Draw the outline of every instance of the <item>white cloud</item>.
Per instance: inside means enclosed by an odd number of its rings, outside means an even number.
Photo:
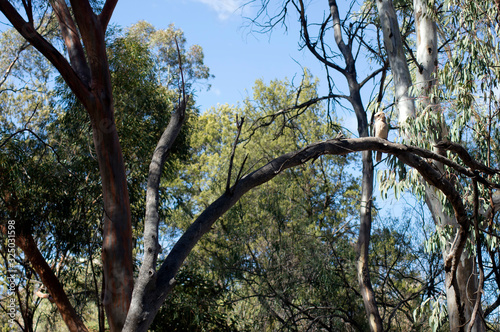
[[[224,20],[228,18],[238,12],[244,4],[244,0],[194,0],[200,2],[210,7],[218,13],[219,19]]]

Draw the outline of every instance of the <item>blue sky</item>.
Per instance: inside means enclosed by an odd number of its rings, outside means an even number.
[[[178,0],[161,0],[143,1],[139,7],[136,0],[119,0],[111,22],[126,27],[140,20],[146,20],[157,28],[167,28],[170,23],[183,30],[188,43],[202,46],[205,56],[205,61],[215,78],[210,81],[212,88],[208,91],[198,91],[196,101],[202,111],[207,108],[219,104],[235,104],[250,94],[255,80],[260,78],[266,81],[277,78],[282,79],[286,77],[291,79],[302,71],[299,63],[311,69],[318,76],[322,75],[321,68],[308,52],[298,50],[298,34],[296,22],[290,22],[288,33],[282,28],[277,28],[271,35],[252,32],[248,25],[250,21],[243,16],[252,17],[256,15],[256,9],[249,6],[241,7],[245,1],[237,0]]]
[[[308,68],[312,74],[320,79],[320,95],[326,94],[325,71],[318,61],[307,50],[299,51],[299,26],[294,12],[290,12],[287,27],[277,26],[272,33],[259,33],[252,30],[249,18],[254,18],[261,3],[257,0],[252,4],[243,6],[250,0],[149,0],[143,1],[119,0],[112,18],[111,22],[122,27],[127,27],[141,20],[151,23],[158,29],[165,29],[172,23],[184,31],[188,45],[197,44],[204,48],[205,62],[215,77],[208,82],[211,86],[210,91],[199,86],[195,100],[201,112],[218,104],[236,104],[252,94],[252,90],[255,80],[262,79],[267,82],[273,79],[296,78],[295,82],[300,83],[302,71],[301,66]],[[328,8],[326,0],[311,0],[306,4],[311,7],[308,13],[309,17],[321,17]],[[339,109],[338,117],[343,119],[343,125],[357,137],[355,118],[352,111]],[[10,27],[10,23],[0,14],[0,32]],[[282,1],[269,1],[275,6],[274,10],[281,9]],[[339,76],[335,84],[345,87],[345,79]],[[340,2],[341,15],[345,12],[344,3]]]
[[[205,61],[215,78],[210,81],[212,86],[209,91],[201,90],[197,92],[196,103],[202,111],[218,104],[236,104],[252,93],[252,88],[256,79],[262,79],[267,82],[273,79],[293,79],[295,75],[299,84],[302,71],[301,66],[306,67],[320,80],[320,95],[327,93],[324,68],[307,50],[299,51],[299,25],[294,14],[290,13],[286,32],[284,27],[278,26],[270,35],[253,32],[249,26],[250,21],[244,17],[254,18],[261,1],[257,0],[255,6],[241,6],[249,0],[146,0],[137,5],[138,1],[128,0],[119,0],[111,21],[126,28],[140,20],[148,21],[158,29],[167,28],[171,23],[183,30],[188,44],[198,44],[204,49]],[[401,201],[394,198],[393,191],[389,190],[387,200],[383,200],[376,189],[377,204],[383,209],[382,215],[401,215],[404,206],[415,206],[414,198],[410,195],[405,195]],[[337,108],[337,117],[342,119],[342,125],[357,137],[357,123],[353,112],[348,105],[348,110]],[[328,9],[327,0],[311,0],[305,2],[309,5],[308,17],[312,20],[313,16],[321,18],[324,11]],[[363,79],[363,69],[370,71],[366,62],[358,61],[358,79]],[[362,90],[365,108],[370,97],[370,87]],[[339,74],[334,78],[337,86],[346,87],[344,78]],[[340,16],[344,15],[347,9],[345,2],[339,1]],[[278,5],[283,3],[278,0],[269,2]],[[355,175],[360,175],[359,169],[354,171]],[[385,168],[385,164],[381,164],[378,168]],[[329,36],[333,44],[333,36]],[[344,87],[343,94],[348,91]]]
[[[295,78],[300,83],[301,66],[306,67],[321,80],[319,95],[326,94],[325,73],[323,67],[307,50],[302,51],[298,50],[299,28],[295,13],[291,13],[286,29],[280,26],[276,27],[271,34],[262,34],[252,31],[248,18],[254,18],[261,1],[257,0],[255,5],[242,6],[249,0],[149,0],[145,1],[119,0],[111,21],[125,28],[143,19],[159,29],[167,28],[171,23],[184,31],[188,45],[197,44],[204,48],[205,62],[215,77],[210,80],[211,88],[208,92],[201,88],[197,91],[196,102],[201,112],[218,104],[236,104],[251,95],[255,79],[262,79],[266,82],[274,79]],[[341,124],[357,137],[356,122],[353,111],[338,108],[337,116],[343,120]],[[310,0],[308,15],[319,17],[328,9],[326,0]],[[335,80],[337,85],[345,87],[345,79],[339,75]],[[364,90],[363,103],[367,106],[370,90]],[[341,17],[346,11],[344,2],[339,2]],[[1,23],[7,23],[6,18],[0,17]],[[0,31],[9,25],[1,24]],[[280,1],[270,2],[278,5],[283,3]],[[358,78],[362,79],[362,73]]]

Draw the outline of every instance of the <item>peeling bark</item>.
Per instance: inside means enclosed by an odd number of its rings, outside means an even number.
[[[445,263],[445,280],[450,328],[451,331],[458,331],[468,329],[477,332],[486,330],[482,319],[475,320],[473,327],[468,326],[473,311],[478,289],[478,280],[474,262],[475,258],[462,253],[468,233],[468,225],[463,225],[456,217],[447,215],[434,187],[426,186],[426,203],[432,214],[436,226],[441,228],[447,225],[451,226],[457,234],[457,243],[449,243],[443,250],[443,259]],[[417,44],[417,52],[416,57],[418,69],[416,75],[417,103],[421,112],[433,112],[437,122],[433,124],[429,131],[434,134],[433,143],[439,142],[448,134],[439,102],[433,90],[437,85],[437,67],[438,61],[437,54],[437,27],[426,1],[422,0],[414,0],[414,9]],[[435,144],[433,148],[437,154],[446,156],[446,148],[451,149],[453,144]],[[443,164],[439,162],[434,162],[441,174],[447,174]],[[480,316],[483,311],[479,310]]]

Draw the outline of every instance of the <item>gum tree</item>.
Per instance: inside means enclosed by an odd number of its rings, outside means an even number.
[[[60,34],[66,47],[67,58],[36,30],[34,14],[44,3],[22,2],[23,16],[8,0],[0,0],[0,9],[20,34],[52,63],[89,115],[102,185],[104,218],[103,223],[102,255],[104,278],[104,303],[111,331],[146,331],[169,292],[173,289],[177,272],[195,245],[205,233],[209,232],[214,222],[227,211],[248,191],[272,179],[286,169],[306,163],[325,154],[340,155],[362,151],[363,159],[363,172],[360,234],[358,244],[358,277],[372,331],[382,331],[382,326],[369,277],[368,254],[371,223],[371,208],[373,185],[373,166],[370,149],[394,155],[403,163],[417,170],[423,179],[444,194],[460,227],[455,254],[451,258],[452,266],[457,266],[471,220],[459,192],[451,181],[426,161],[433,160],[448,167],[468,181],[482,184],[486,189],[499,186],[482,174],[494,176],[496,171],[477,162],[462,148],[453,143],[442,143],[439,148],[457,153],[465,166],[437,153],[421,148],[393,143],[369,136],[368,117],[361,102],[360,88],[376,75],[385,73],[387,66],[379,50],[367,48],[379,58],[380,67],[359,82],[355,65],[358,46],[366,46],[356,33],[365,26],[362,19],[359,26],[348,28],[340,18],[335,0],[328,1],[329,16],[320,27],[319,41],[313,43],[305,34],[308,26],[301,1],[289,2],[297,7],[303,28],[305,45],[329,68],[333,68],[344,76],[349,86],[349,93],[345,95],[330,95],[295,104],[277,114],[286,116],[290,111],[304,108],[321,100],[339,97],[349,101],[356,113],[360,138],[354,139],[339,138],[311,144],[297,151],[288,153],[274,159],[257,169],[232,181],[230,165],[225,191],[198,215],[178,240],[162,262],[158,263],[160,249],[158,241],[160,195],[159,190],[164,165],[186,118],[186,108],[190,98],[187,94],[182,59],[178,65],[179,81],[181,86],[178,106],[172,113],[169,123],[158,141],[151,160],[147,177],[144,226],[144,253],[139,273],[134,283],[132,272],[132,235],[130,203],[122,149],[115,124],[115,108],[105,38],[106,29],[117,1],[107,0],[100,9],[85,1],[69,0],[70,7],[64,0],[51,1],[50,6],[57,18]],[[50,293],[70,330],[85,331],[85,327],[71,305],[59,281],[41,254],[31,236],[22,232],[16,236],[16,242],[28,258]],[[325,46],[323,37],[328,23],[332,24],[334,40],[343,58],[342,66],[329,61],[338,55],[326,55],[315,48]]]

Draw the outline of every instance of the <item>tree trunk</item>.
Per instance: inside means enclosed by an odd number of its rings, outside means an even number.
[[[362,156],[362,176],[360,214],[360,226],[357,247],[357,268],[358,280],[370,328],[374,332],[383,331],[383,326],[382,322],[375,299],[375,294],[371,283],[369,271],[369,248],[371,235],[372,213],[371,215],[373,187],[373,175],[374,169],[371,151],[363,151]],[[357,80],[355,62],[350,45],[346,45],[342,36],[340,17],[337,4],[335,0],[329,0],[329,6],[332,17],[335,41],[344,58],[346,66],[344,73],[348,83],[350,94],[349,101],[353,107],[356,115],[358,126],[358,132],[360,137],[368,137],[369,135],[367,116],[363,106],[360,94],[360,86]]]
[[[433,111],[437,119],[437,123],[429,131],[436,135],[431,139],[436,142],[446,135],[446,130],[436,98],[430,99],[432,87],[436,84],[437,56],[437,41],[436,24],[427,10],[426,2],[419,0],[414,1],[417,38],[417,61],[416,88],[419,94],[419,105],[422,111]],[[376,1],[384,36],[384,42],[391,66],[394,79],[396,99],[398,110],[400,125],[409,117],[415,117],[415,104],[408,94],[408,89],[411,85],[411,81],[395,12],[391,0]],[[446,288],[451,331],[456,331],[464,329],[465,323],[470,317],[475,302],[467,300],[476,298],[474,292],[477,287],[477,277],[473,275],[473,261],[467,258],[459,264],[457,272],[458,294],[456,294],[454,287],[450,285],[452,275],[446,274],[447,285],[451,286]],[[426,185],[426,203],[437,226],[451,225],[456,231],[460,227],[454,217],[446,215],[435,187]],[[475,325],[475,331],[484,331],[483,322],[479,318]],[[451,242],[443,252],[444,259],[448,256]],[[434,163],[443,175],[444,169],[442,164]],[[404,136],[408,133],[403,131],[400,135]],[[445,152],[436,150],[437,153],[443,154]]]
[[[398,113],[400,125],[404,124],[407,118],[415,117],[415,106],[413,100],[409,94],[409,89],[411,86],[411,78],[403,47],[402,40],[397,19],[396,13],[393,6],[392,0],[376,0],[377,6],[379,14],[381,26],[383,32],[385,49],[388,56],[394,83],[395,97],[395,102]]]
[[[372,213],[371,215],[372,208],[374,168],[371,151],[362,151],[362,180],[360,210],[360,225],[357,246],[357,267],[358,281],[366,312],[371,331],[376,332],[383,332],[383,327],[382,320],[379,313],[375,298],[375,294],[371,282],[370,275],[369,248],[371,237]],[[358,119],[358,130],[361,137],[368,137],[368,123],[366,113],[362,104],[359,88],[351,90],[351,104],[352,104]],[[355,82],[355,75],[350,77],[349,86],[357,87],[357,84],[350,84]]]
[[[105,32],[117,0],[106,0],[100,15],[96,15],[88,1],[70,0],[72,12],[70,11],[65,0],[53,0],[51,4],[58,20],[62,38],[66,44],[69,61],[34,29],[33,22],[26,22],[8,0],[0,0],[0,10],[14,26],[18,32],[51,62],[83,105],[90,116],[93,130],[93,138],[97,156],[102,184],[104,206],[103,231],[103,248],[102,252],[105,289],[103,302],[111,331],[121,331],[128,311],[133,288],[132,251],[132,239],[130,205],[124,163],[120,144],[114,121],[114,109],[110,74],[106,51]],[[27,2],[25,8],[29,8],[32,2]]]
[[[102,257],[103,263],[103,272],[105,288],[103,295],[103,302],[111,331],[121,331],[128,311],[133,288],[132,265],[132,246],[131,217],[129,203],[129,197],[121,148],[114,121],[112,104],[106,109],[99,109],[92,118],[93,137],[96,150],[103,191],[104,212]]]
[[[437,53],[437,27],[425,0],[414,0],[414,9],[417,43],[417,61],[416,86],[418,93],[418,103],[422,111],[433,112],[437,123],[432,124],[431,132],[435,135],[430,138],[434,143],[441,141],[446,135],[447,130],[442,115],[442,110],[433,89],[437,84],[437,66],[438,62]],[[474,258],[463,252],[456,274],[459,296],[457,296],[456,291],[451,281],[452,276],[448,271],[446,275],[446,288],[449,319],[451,332],[467,329],[474,306],[478,284],[477,274],[474,268]],[[456,232],[460,227],[454,217],[443,212],[442,201],[436,193],[436,188],[426,186],[426,202],[439,229],[449,224]],[[471,331],[484,331],[485,327],[482,319],[476,319]],[[450,241],[443,250],[443,260],[447,257],[452,245]],[[440,163],[434,163],[441,173],[445,174],[444,166]],[[446,156],[446,152],[433,147],[436,153]]]

